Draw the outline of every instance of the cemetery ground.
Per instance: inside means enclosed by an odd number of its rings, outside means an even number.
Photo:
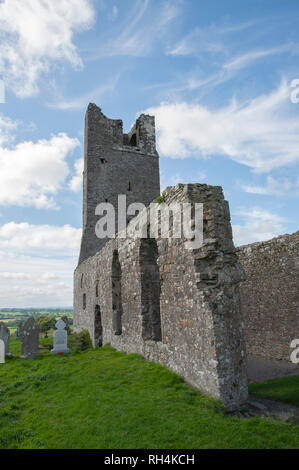
[[[44,347],[37,358],[29,359],[19,358],[21,342],[12,336],[10,350],[14,357],[0,365],[0,448],[17,449],[102,449],[188,449],[239,448],[246,449],[299,448],[299,426],[291,422],[283,422],[265,418],[239,418],[225,415],[220,402],[211,399],[185,384],[181,378],[160,365],[145,361],[139,354],[127,354],[116,351],[108,345],[92,350],[87,332],[69,335],[70,354],[51,355],[52,339],[40,336],[40,344]],[[250,385],[250,393],[298,404],[299,376]]]

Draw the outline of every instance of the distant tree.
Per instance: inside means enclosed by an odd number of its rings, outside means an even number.
[[[39,329],[41,333],[46,332],[52,329],[55,329],[56,319],[54,316],[50,316],[42,315],[36,318],[39,325]]]

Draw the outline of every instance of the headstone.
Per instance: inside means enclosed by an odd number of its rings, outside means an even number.
[[[65,322],[64,323],[66,324],[65,330],[66,329],[68,336],[71,332],[71,331],[68,321],[68,317],[66,316],[61,317],[61,320]]]
[[[0,363],[5,363],[5,344],[3,340],[1,338],[0,340]]]
[[[10,331],[9,329],[4,322],[0,322],[0,339],[3,340],[5,347],[5,354],[6,356],[10,356],[9,349],[10,335]]]
[[[16,339],[21,339],[22,327],[24,323],[24,321],[21,321],[18,326],[16,332]]]
[[[39,328],[38,323],[31,317],[23,323],[21,330],[22,345],[21,350],[21,357],[24,358],[34,357],[34,356],[38,355],[39,345]]]
[[[57,329],[54,333],[54,346],[52,350],[51,351],[52,354],[58,353],[69,353],[69,350],[67,346],[67,332],[65,329],[66,325],[64,321],[62,320],[58,320],[55,325]]]

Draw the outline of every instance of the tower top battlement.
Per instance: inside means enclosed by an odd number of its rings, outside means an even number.
[[[85,127],[91,132],[97,132],[98,137],[103,137],[104,133],[107,140],[110,140],[111,145],[128,150],[133,151],[133,150],[148,154],[157,155],[155,133],[155,120],[154,116],[143,114],[140,115],[128,133],[123,133],[123,121],[119,119],[110,119],[104,115],[100,107],[93,103],[89,103],[86,113],[85,122]]]

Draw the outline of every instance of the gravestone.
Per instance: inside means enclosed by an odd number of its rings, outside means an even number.
[[[39,345],[39,328],[38,324],[33,317],[29,317],[24,323],[21,328],[21,336],[22,340],[21,355],[22,358],[26,358],[33,357],[38,355]]]
[[[5,347],[5,354],[6,356],[10,356],[11,355],[9,352],[10,331],[9,329],[4,322],[0,322],[0,339],[3,340]]]
[[[24,321],[21,321],[18,325],[16,332],[16,339],[21,339],[22,329],[22,327],[24,323]]]
[[[66,316],[61,317],[61,320],[65,322],[64,323],[66,324],[65,330],[66,329],[68,336],[71,332],[71,331],[68,321],[68,317]]]
[[[67,332],[65,329],[66,325],[64,321],[62,320],[58,320],[55,325],[57,329],[54,333],[54,346],[52,350],[51,351],[52,354],[58,353],[69,353],[69,350],[67,346]]]
[[[0,340],[0,363],[5,363],[5,344],[3,340],[1,338]]]

